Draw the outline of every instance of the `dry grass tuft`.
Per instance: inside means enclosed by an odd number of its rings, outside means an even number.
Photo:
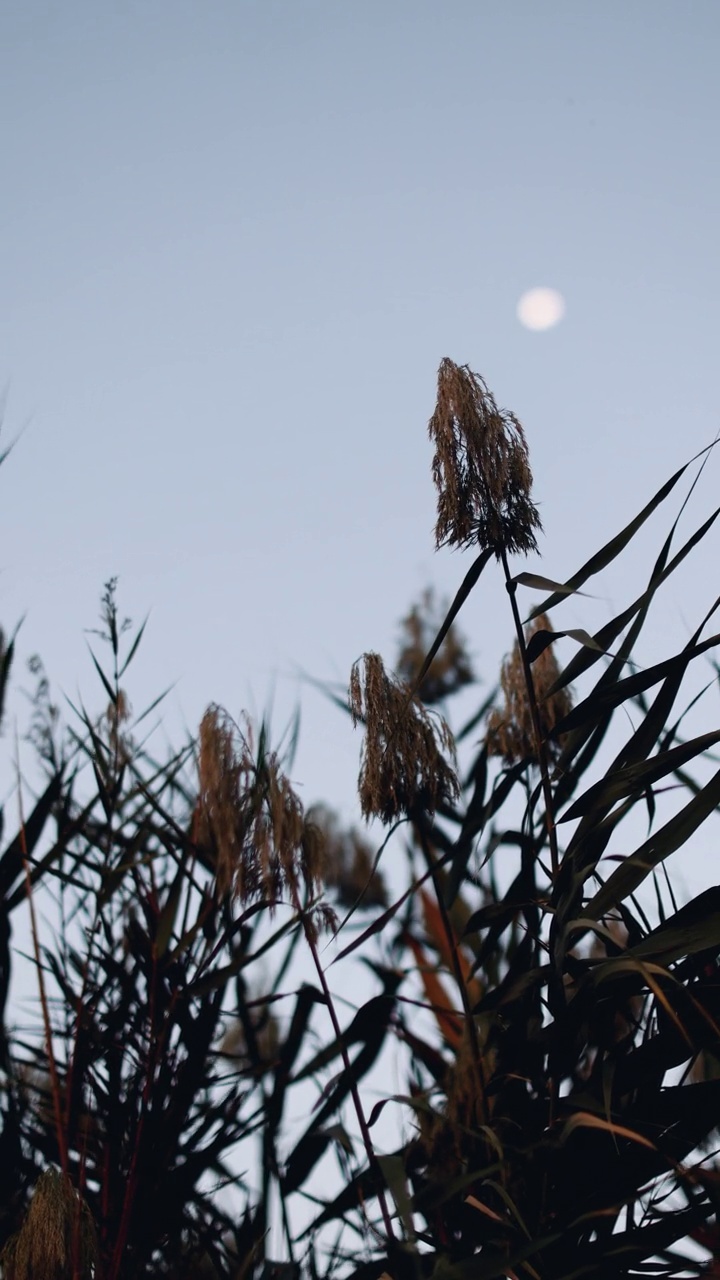
[[[454,761],[454,741],[448,726],[441,717],[432,714],[415,698],[411,698],[409,688],[404,682],[388,676],[379,654],[369,653],[353,665],[349,695],[349,705],[354,724],[363,721],[367,727],[359,778],[359,790],[361,809],[365,817],[378,816],[387,824],[419,806],[433,813],[439,801],[457,798],[459,791],[456,773],[443,754],[447,752]]]
[[[510,656],[503,664],[500,683],[504,697],[504,708],[492,710],[488,719],[486,742],[489,754],[503,757],[508,764],[526,760],[537,761],[537,752],[530,705],[520,649],[517,641]],[[570,711],[572,703],[569,691],[565,688],[548,697],[548,692],[559,676],[560,672],[552,646],[547,646],[531,667],[538,708],[538,715],[541,735],[551,755],[560,744],[549,739],[549,734],[558,722]],[[526,630],[527,641],[537,631],[552,629],[546,615],[539,615]]]
[[[448,1066],[444,1085],[446,1100],[442,1110],[432,1113],[418,1110],[419,1138],[416,1148],[416,1156],[425,1168],[432,1181],[440,1184],[451,1181],[472,1166],[477,1155],[478,1130],[482,1124],[482,1110],[478,1089],[478,1079],[472,1043],[469,1036],[464,1034],[456,1059]]]
[[[276,754],[265,750],[263,733],[256,753],[249,721],[243,733],[223,710],[212,705],[204,715],[200,728],[198,768],[199,776],[199,796],[194,827],[195,840],[208,848],[214,861],[219,895],[231,891],[243,905],[263,899],[272,908],[286,893],[296,906],[307,888],[313,893],[321,887],[323,864],[321,843],[313,826],[306,822],[301,802],[281,768]]]
[[[435,446],[433,477],[438,493],[437,545],[468,546],[494,550],[495,554],[537,551],[536,532],[542,528],[539,513],[530,498],[532,479],[525,436],[521,425],[514,414],[499,409],[484,380],[467,366],[458,366],[446,357],[439,366],[437,401],[428,429]]]
[[[97,1244],[95,1228],[91,1213],[82,1197],[75,1190],[69,1178],[54,1168],[49,1168],[38,1179],[29,1208],[19,1232],[8,1240],[2,1254],[2,1267],[5,1280],[65,1280],[71,1276],[81,1280],[91,1280],[97,1263]]]
[[[317,804],[308,811],[308,820],[318,828],[323,838],[324,880],[327,887],[335,891],[338,904],[344,908],[353,908],[361,898],[362,907],[388,907],[388,897],[382,872],[373,869],[375,860],[373,849],[367,840],[356,830],[342,828],[335,814],[325,805]]]
[[[414,686],[432,644],[442,625],[446,612],[436,600],[433,588],[427,588],[418,604],[414,605],[402,623],[402,646],[398,662],[398,673],[409,686]],[[464,638],[454,622],[450,627],[441,647],[418,691],[419,696],[426,705],[436,704],[473,682],[475,677]]]

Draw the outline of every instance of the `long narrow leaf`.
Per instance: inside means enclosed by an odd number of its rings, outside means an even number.
[[[683,809],[624,860],[588,905],[586,914],[599,918],[613,906],[633,893],[657,865],[686,843],[698,828],[720,806],[720,769],[710,781]]]
[[[706,751],[720,740],[720,729],[693,739],[682,745],[652,758],[616,771],[592,786],[563,814],[559,821],[566,822],[600,809],[607,809],[624,797],[646,788]]]
[[[494,552],[489,548],[481,553],[472,564],[455,596],[446,616],[413,684],[412,691],[414,695],[419,690],[450,628],[461,608],[479,579],[483,570]]]
[[[595,690],[585,699],[575,707],[554,727],[553,734],[559,736],[590,720],[598,720],[607,712],[636,697],[667,677],[683,670],[695,658],[720,644],[720,633],[710,637],[694,646],[691,650],[684,650],[675,656],[616,683],[612,688],[599,691]]]
[[[646,614],[648,606],[659,588],[672,574],[708,532],[720,514],[719,507],[689,538],[668,564],[665,557],[669,550],[670,542],[668,538],[645,591],[629,606],[592,636],[597,648],[587,646],[574,656],[548,692],[548,697],[575,681],[598,660],[602,652],[608,652],[625,627],[639,614]]]
[[[587,561],[565,584],[534,609],[530,615],[531,619],[543,613],[547,613],[570,594],[576,591],[592,576],[608,566],[626,547],[645,522],[670,494],[694,459],[692,459],[682,467],[661,487],[650,501],[630,523]]]

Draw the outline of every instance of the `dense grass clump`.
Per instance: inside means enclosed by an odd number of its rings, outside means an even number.
[[[436,540],[473,556],[452,605],[440,612],[428,593],[406,617],[395,674],[375,652],[354,663],[345,710],[363,733],[358,798],[369,832],[344,831],[328,805],[305,810],[268,731],[210,706],[193,741],[159,761],[141,736],[152,708],[133,718],[125,685],[141,639],[119,621],[114,582],[104,594],[101,636],[108,656],[94,656],[104,709],[62,728],[41,667],[30,734],[47,777],[0,857],[0,1247],[7,1280],[71,1277],[343,1278],[409,1280],[565,1279],[720,1274],[718,1127],[720,1110],[720,888],[711,881],[692,901],[678,903],[666,864],[672,855],[709,842],[719,800],[716,634],[704,634],[720,602],[709,602],[682,649],[644,667],[637,657],[659,590],[691,553],[701,554],[720,508],[681,542],[677,514],[635,599],[593,633],[557,623],[564,602],[620,558],[646,523],[694,483],[709,454],[682,467],[622,529],[565,582],[513,567],[515,554],[536,554],[539,533],[526,434],[476,373],[445,359],[430,424],[438,502]],[[508,649],[496,692],[478,700],[459,728],[450,724],[478,687],[457,616],[485,573],[500,572],[508,597]],[[37,1028],[18,1031],[8,1006],[14,914],[28,906],[39,992]],[[382,862],[389,842],[407,855],[407,884],[392,901]],[[0,647],[1,709],[15,645]],[[399,1078],[403,1092],[377,1098],[377,1083]],[[546,597],[529,612],[520,599],[528,588]],[[703,698],[691,673],[709,666]]]

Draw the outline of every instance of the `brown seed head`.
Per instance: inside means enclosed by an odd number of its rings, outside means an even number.
[[[262,736],[256,753],[249,720],[243,733],[219,707],[210,707],[201,722],[198,755],[199,795],[195,826],[195,840],[209,847],[214,855],[219,895],[231,890],[242,904],[264,899],[271,907],[287,890],[294,905],[300,900],[302,883],[314,892],[321,884],[322,858],[312,830],[305,820],[302,804],[282,770],[277,755],[265,749]]]
[[[429,434],[435,445],[433,477],[438,493],[437,545],[465,546],[470,544],[499,553],[529,552],[537,550],[536,531],[542,529],[539,514],[530,497],[532,479],[525,436],[521,425],[514,414],[499,409],[484,380],[467,366],[458,366],[446,357],[439,366],[437,403],[429,424]]]
[[[323,875],[326,886],[335,891],[338,904],[345,909],[354,907],[360,898],[362,907],[388,906],[387,891],[382,873],[374,867],[375,859],[372,846],[355,828],[346,829],[342,827],[336,815],[323,804],[313,806],[308,812],[308,819],[320,832],[323,843]]]
[[[431,645],[439,631],[447,611],[437,602],[432,588],[427,588],[419,603],[414,606],[402,623],[403,642],[398,662],[398,673],[409,686],[414,686]],[[425,705],[433,705],[473,682],[475,678],[464,638],[454,622],[450,627],[443,643],[421,684],[418,693]]]
[[[442,1110],[431,1116],[419,1114],[420,1124],[420,1147],[428,1173],[434,1182],[449,1181],[459,1175],[477,1156],[478,1130],[481,1123],[481,1111],[477,1070],[474,1060],[474,1050],[469,1036],[465,1033],[455,1059],[448,1067],[445,1079],[446,1102]]]
[[[354,664],[351,675],[349,702],[353,723],[365,722],[366,732],[359,778],[359,793],[362,812],[366,818],[378,815],[386,824],[420,806],[432,812],[440,800],[456,798],[459,790],[455,771],[442,754],[446,751],[454,761],[454,741],[447,725],[441,717],[432,715],[416,698],[411,698],[409,687],[403,682],[387,675],[381,657],[370,652]]]
[[[88,1206],[74,1188],[69,1178],[54,1168],[49,1168],[38,1179],[31,1202],[20,1231],[8,1240],[2,1254],[2,1264],[5,1280],[65,1280],[72,1275],[80,1280],[91,1280],[97,1261],[97,1241],[94,1223]]]
[[[503,756],[508,764],[526,760],[538,760],[531,712],[520,649],[516,641],[510,656],[503,664],[500,683],[504,697],[504,707],[492,711],[488,719],[486,742],[489,755]],[[551,645],[544,649],[531,666],[541,733],[552,755],[560,745],[549,738],[549,734],[564,716],[569,713],[573,701],[567,688],[548,696],[548,692],[559,677],[560,671]],[[537,631],[552,629],[546,615],[540,615],[526,628],[526,641]]]

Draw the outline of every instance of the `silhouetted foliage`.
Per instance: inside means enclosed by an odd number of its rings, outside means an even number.
[[[120,620],[113,581],[105,591],[99,637],[108,657],[91,655],[106,707],[99,716],[77,707],[75,724],[64,733],[40,663],[30,735],[46,775],[45,785],[0,856],[0,1179],[0,1246],[7,1279],[157,1276],[293,1280],[296,1276],[453,1280],[720,1275],[719,1170],[714,1151],[720,1119],[720,889],[713,882],[689,902],[677,904],[666,866],[720,806],[717,716],[687,737],[683,727],[716,695],[718,635],[704,633],[720,602],[713,602],[682,649],[644,667],[637,658],[659,589],[709,534],[720,508],[680,543],[676,516],[638,596],[594,634],[556,624],[563,602],[620,557],[645,524],[693,477],[693,460],[677,472],[626,526],[564,583],[509,567],[510,554],[534,551],[539,530],[525,434],[513,415],[499,411],[482,378],[444,360],[433,418],[439,542],[475,550],[475,558],[443,619],[428,595],[406,615],[396,677],[374,653],[353,667],[347,711],[366,734],[360,773],[361,808],[389,826],[381,842],[342,828],[326,805],[304,811],[268,731],[210,707],[194,742],[158,761],[143,736],[156,704],[134,717],[125,688],[142,637]],[[504,574],[514,643],[499,684],[453,733],[450,715],[475,678],[456,616],[485,571]],[[37,1031],[16,1030],[8,1013],[13,915],[29,906],[40,1001]],[[381,862],[388,842],[407,853],[408,885],[392,902]],[[687,683],[698,658],[711,665],[704,700]],[[0,643],[0,708],[11,668],[13,643]],[[407,1081],[402,1095],[376,1099],[379,1075]],[[389,1154],[376,1137],[392,1114],[398,1137]],[[547,595],[526,619],[518,601],[527,589]],[[297,967],[302,948],[312,963],[313,981]],[[354,1008],[341,1022],[339,987]]]

